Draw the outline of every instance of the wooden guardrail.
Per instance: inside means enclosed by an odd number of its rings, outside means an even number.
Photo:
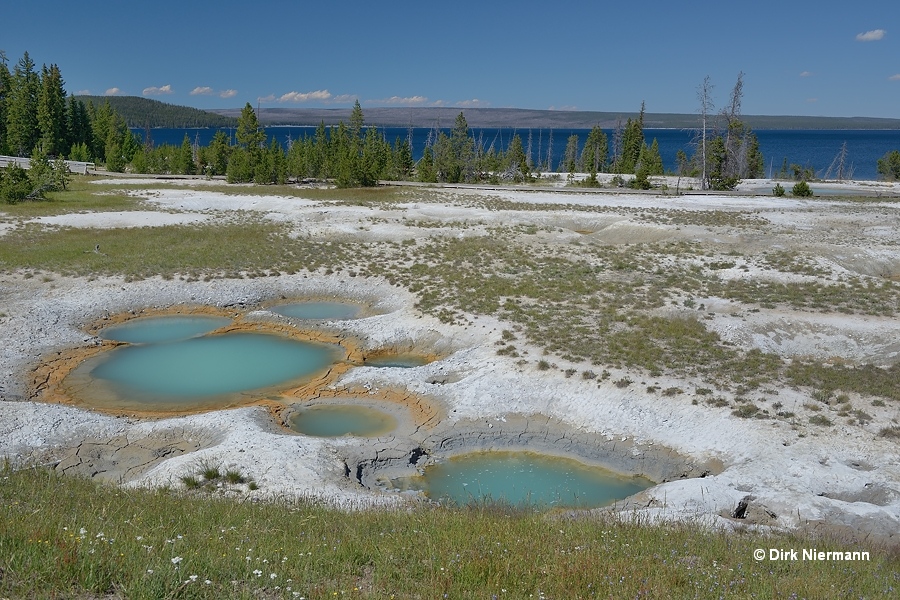
[[[82,174],[87,174],[88,170],[93,170],[96,165],[92,162],[88,162],[65,160],[68,169],[71,173]],[[30,158],[4,156],[0,156],[0,168],[6,168],[7,165],[14,164],[24,169],[30,169]]]

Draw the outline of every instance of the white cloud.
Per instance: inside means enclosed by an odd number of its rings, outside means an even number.
[[[897,74],[890,76],[888,79],[892,81],[900,81],[900,74]]]
[[[427,97],[421,96],[404,97],[396,96],[391,96],[393,97],[371,100],[366,101],[366,104],[374,104],[392,106],[407,106],[422,105],[428,102]]]
[[[341,95],[335,96],[331,98],[331,103],[349,103],[353,102],[357,100],[357,96],[352,94],[343,94]]]
[[[230,98],[235,97],[238,93],[238,91],[234,89],[228,89],[220,92],[219,93],[219,97],[227,99]]]
[[[167,84],[161,87],[157,87],[153,86],[145,88],[142,93],[144,96],[157,95],[165,95],[173,93],[172,86]]]
[[[799,76],[804,78],[806,77],[810,77],[814,74],[812,72],[808,71],[804,71],[800,73]]]
[[[868,31],[863,33],[857,34],[856,39],[857,41],[868,42],[882,40],[886,33],[887,30],[879,29]]]
[[[259,103],[266,102],[266,103],[273,102],[276,98],[274,95],[270,94],[270,95],[263,97],[258,97],[257,100]]]
[[[282,103],[287,102],[298,103],[312,101],[329,101],[332,97],[331,93],[326,90],[318,90],[316,91],[303,93],[294,91],[284,94],[278,98],[278,102]]]
[[[91,93],[89,89],[82,89],[84,90],[79,90],[75,92],[76,97],[77,96],[86,95],[91,95]]]
[[[490,103],[475,98],[469,100],[459,101],[455,103],[455,106],[460,107],[466,107],[470,108],[481,107],[486,107],[490,106]]]
[[[210,95],[214,94],[213,88],[206,86],[201,87],[199,86],[193,89],[189,94],[193,96],[194,95]]]
[[[110,88],[105,91],[104,95],[109,96],[113,96],[121,94],[123,92],[117,87],[112,87],[114,88]]]

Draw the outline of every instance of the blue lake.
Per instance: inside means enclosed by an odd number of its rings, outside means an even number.
[[[766,176],[778,172],[785,158],[789,164],[793,163],[812,168],[818,176],[823,177],[841,150],[842,144],[847,143],[847,163],[856,179],[877,180],[877,160],[892,150],[900,150],[900,130],[762,130],[755,130],[764,159]],[[492,146],[505,150],[514,134],[518,134],[526,145],[530,134],[533,162],[542,164],[547,161],[549,149],[551,167],[557,170],[563,158],[568,136],[578,135],[582,146],[589,130],[585,129],[544,129],[470,128],[471,135],[485,148]],[[648,144],[657,138],[665,169],[672,171],[676,169],[676,153],[683,149],[689,156],[694,155],[694,130],[648,128],[643,131]],[[185,135],[204,146],[209,144],[217,130],[212,128],[192,129],[161,129],[151,129],[151,138],[155,145],[167,144],[180,145]],[[427,143],[436,134],[432,128],[404,128],[388,127],[379,129],[392,144],[395,139],[410,136],[414,158],[420,158]],[[282,126],[266,128],[266,133],[285,147],[295,140],[314,135],[315,127]],[[221,129],[234,141],[235,128]],[[613,131],[605,130],[612,144]],[[142,137],[144,130],[134,129],[135,133]]]

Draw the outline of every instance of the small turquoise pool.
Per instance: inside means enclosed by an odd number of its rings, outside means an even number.
[[[509,504],[542,507],[591,508],[611,504],[652,486],[654,482],[641,478],[620,476],[601,468],[588,466],[576,460],[527,452],[492,451],[469,453],[426,467],[424,475],[393,481],[396,488],[403,490],[420,490],[431,499],[461,505],[483,502],[497,502]]]
[[[397,427],[397,421],[392,415],[372,407],[349,404],[329,404],[304,407],[295,411],[288,419],[289,427],[296,432],[317,437],[338,437],[346,435],[361,437],[375,437],[389,433]]]
[[[164,317],[140,324],[149,329],[129,339],[141,340],[139,344],[121,346],[86,360],[69,374],[63,385],[72,397],[89,406],[108,410],[183,411],[231,406],[269,391],[277,391],[303,382],[313,375],[324,371],[342,358],[342,349],[336,345],[307,342],[267,333],[230,332],[225,334],[188,337],[183,329],[177,333],[180,317]],[[161,327],[159,332],[151,330],[154,325]]]
[[[102,339],[138,344],[147,344],[177,341],[205,334],[230,324],[230,318],[199,315],[197,316],[165,316],[140,318],[105,328],[99,334]]]
[[[317,320],[341,320],[357,318],[361,311],[361,307],[354,304],[338,302],[303,302],[301,303],[286,304],[273,307],[271,310],[279,314],[293,318]]]

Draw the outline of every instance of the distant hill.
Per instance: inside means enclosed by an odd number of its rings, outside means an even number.
[[[232,117],[194,108],[169,104],[146,98],[130,96],[77,96],[77,98],[86,104],[90,101],[96,106],[109,101],[111,107],[124,118],[128,126],[135,128],[152,127],[178,128],[199,127],[235,127],[238,119]]]
[[[462,110],[470,127],[496,127],[526,129],[577,129],[590,128],[597,124],[606,129],[615,128],[617,122],[638,117],[637,113],[620,112],[564,111],[500,108],[470,108],[418,107],[412,108],[374,107],[363,109],[366,124],[389,127],[452,127],[456,117]],[[741,118],[753,129],[900,129],[900,119],[855,117],[763,116],[745,115]],[[262,108],[258,117],[262,125],[318,125],[321,121],[328,125],[334,125],[341,121],[349,122],[351,108],[327,109],[303,108]],[[698,114],[646,113],[644,117],[645,128],[694,129],[698,124]],[[209,109],[214,113],[236,119],[242,109]]]

